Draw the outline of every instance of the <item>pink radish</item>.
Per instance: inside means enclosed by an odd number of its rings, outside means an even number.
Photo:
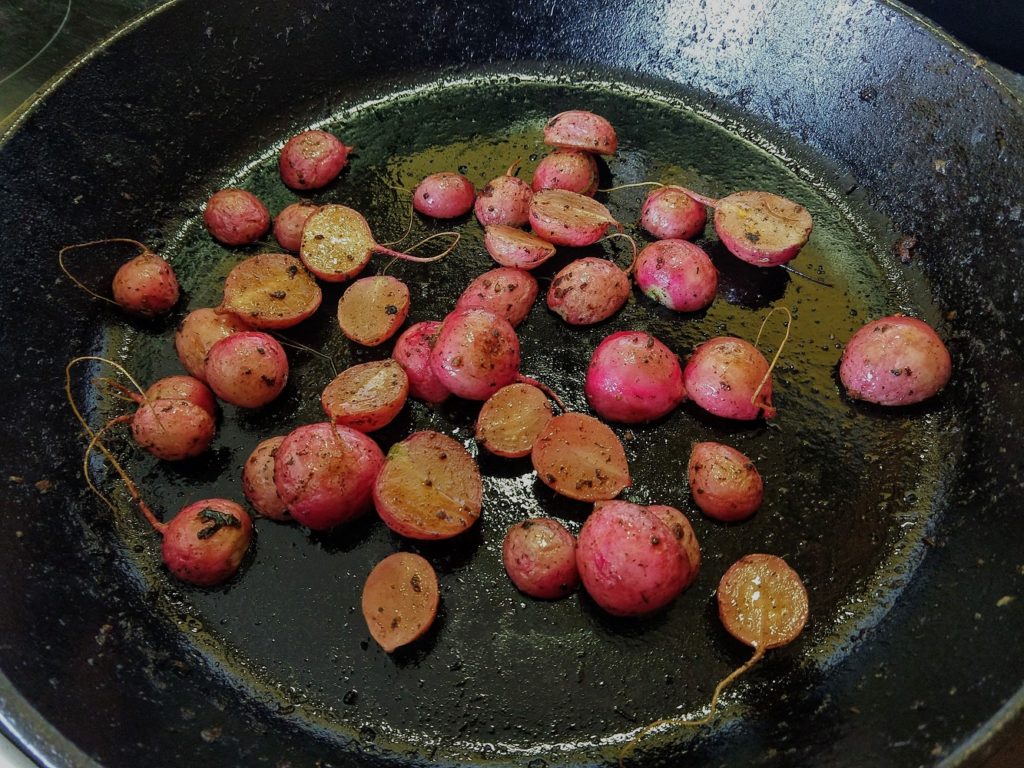
[[[211,308],[200,308],[189,313],[179,325],[175,334],[175,348],[180,361],[190,375],[202,381],[206,382],[205,365],[208,352],[216,342],[235,333],[254,330],[251,326],[233,314],[220,312]]]
[[[308,218],[303,229],[300,250],[300,258],[309,270],[319,278],[328,282],[341,282],[356,276],[366,267],[372,254],[376,252],[405,260],[423,263],[437,261],[453,249],[460,238],[455,234],[453,244],[447,249],[434,257],[418,257],[392,250],[376,242],[368,224],[361,214],[345,205],[329,204],[321,207]],[[421,242],[446,234],[451,233],[438,233]]]
[[[529,272],[520,269],[501,267],[489,271],[475,278],[462,293],[456,303],[455,310],[474,308],[486,309],[505,319],[514,327],[518,326],[528,315],[536,299],[539,289],[537,281]]]
[[[252,537],[252,522],[247,512],[235,502],[224,499],[205,499],[186,506],[167,524],[155,524],[155,528],[163,534],[162,557],[172,575],[181,580],[199,586],[214,586],[225,582],[236,573],[250,545]]]
[[[237,406],[247,408],[259,408],[277,398],[283,390],[288,380],[289,367],[286,354],[280,343],[270,335],[261,332],[247,331],[231,335],[214,344],[207,357],[205,371],[208,385],[220,399]]]
[[[256,329],[282,329],[294,326],[313,315],[320,305],[322,298],[321,289],[297,257],[286,254],[267,253],[251,257],[239,263],[228,273],[224,285],[224,295],[219,311],[234,314]]]
[[[587,257],[573,261],[556,274],[549,287],[546,300],[548,307],[570,325],[587,325],[597,323],[609,318],[625,305],[630,293],[630,282],[626,272],[605,258]]]
[[[134,439],[140,447],[161,460],[178,461],[198,456],[206,451],[213,439],[215,432],[215,422],[211,412],[191,400],[162,398],[142,403],[130,420],[131,431]]]
[[[808,240],[813,227],[813,221],[807,209],[797,203],[775,194],[761,191],[740,191],[717,200],[683,189],[685,193],[697,201],[714,209],[714,223],[717,234],[728,250],[742,260],[759,267],[782,266],[795,257]]]
[[[279,521],[288,521],[292,519],[284,502],[279,495],[274,479],[275,463],[277,452],[284,440],[284,436],[276,436],[260,442],[247,459],[243,468],[242,481],[243,494],[260,516]]]
[[[684,385],[689,398],[706,411],[721,417],[742,420],[753,420],[763,416],[767,419],[774,418],[776,411],[771,402],[772,382],[769,364],[762,354],[750,343],[736,337],[716,337],[697,346],[686,364],[683,374]]]
[[[477,196],[474,206],[475,215],[481,226],[502,225],[512,227],[521,227],[529,222],[529,205],[532,198],[532,192],[529,185],[514,174],[519,165],[517,161],[504,175],[496,177],[486,184]]]
[[[563,112],[549,119],[544,128],[544,143],[556,147],[580,150],[609,155],[614,153],[618,146],[616,132],[608,120],[592,112],[580,110],[572,110]]]
[[[352,148],[345,145],[334,135],[322,130],[306,130],[294,136],[282,147],[279,157],[279,170],[282,181],[290,188],[298,190],[308,190],[322,188],[334,180],[346,166]]]
[[[203,217],[206,228],[217,241],[230,246],[246,245],[254,242],[266,234],[270,227],[271,217],[265,205],[253,194],[245,190],[234,188],[227,188],[214,193],[207,202],[204,211]]]
[[[411,396],[432,404],[438,404],[447,399],[451,393],[447,387],[434,373],[430,363],[430,354],[442,325],[441,321],[426,321],[412,325],[402,333],[396,341],[392,353],[393,358],[400,363],[408,375]]]
[[[497,263],[503,266],[530,270],[541,265],[556,253],[555,246],[537,236],[509,226],[495,224],[487,226],[485,230],[484,244],[487,251]]]
[[[160,379],[152,384],[146,391],[144,397],[125,391],[131,398],[140,404],[162,399],[177,400],[186,400],[198,406],[213,416],[216,411],[216,402],[212,392],[203,382],[192,376],[175,375]]]
[[[643,332],[622,331],[608,336],[595,349],[587,370],[584,390],[588,401],[596,413],[603,419],[625,423],[644,423],[663,417],[673,410],[685,397],[681,367],[677,358],[662,342]]]
[[[951,357],[944,343],[928,324],[920,320],[900,315],[893,315],[869,323],[857,331],[846,345],[839,368],[840,377],[849,397],[886,406],[897,406],[918,403],[935,395],[945,386],[951,375]]]
[[[473,184],[463,175],[452,172],[443,172],[428,175],[417,186],[413,195],[413,206],[416,211],[424,215],[440,219],[458,218],[468,213],[473,207],[476,193]]]
[[[337,312],[337,319],[343,334],[349,339],[365,346],[378,346],[392,337],[406,320],[411,305],[409,289],[405,283],[391,276],[379,275],[357,279],[348,286],[339,301]]]
[[[641,226],[656,238],[690,240],[702,233],[706,225],[707,218],[705,206],[691,197],[683,188],[676,186],[663,186],[651,192],[643,204],[641,215]]]
[[[547,396],[534,385],[518,382],[501,388],[486,400],[480,410],[476,424],[476,439],[482,446],[495,455],[512,458],[519,458],[530,455],[534,444],[552,417],[552,409]]]
[[[581,247],[594,244],[604,236],[610,226],[621,227],[604,205],[588,197],[569,191],[555,189],[536,191],[530,205],[530,224],[535,234],[556,246]]]
[[[516,588],[529,596],[544,599],[555,599],[564,597],[574,591],[580,583],[576,560],[576,540],[563,524],[551,518],[531,518],[512,526],[506,534],[502,549],[502,560],[506,571]]]
[[[560,189],[592,197],[598,188],[599,173],[597,164],[592,153],[576,150],[557,150],[541,159],[534,172],[531,187],[535,191]]]
[[[175,273],[170,265],[141,242],[128,238],[111,238],[63,246],[58,253],[58,264],[66,276],[77,286],[95,298],[117,305],[125,311],[141,317],[150,318],[166,315],[177,303],[180,296],[180,287]],[[116,272],[111,285],[111,297],[101,295],[84,284],[65,266],[65,254],[78,249],[122,243],[132,245],[141,250],[139,254],[121,265]]]
[[[329,423],[318,423],[299,427],[287,435],[277,451],[274,473],[275,485],[290,514],[302,525],[314,530],[326,530],[350,521],[362,515],[370,508],[373,482],[384,462],[383,453],[374,441],[362,433],[346,427]]]
[[[690,567],[689,578],[683,588],[687,587],[697,578],[702,560],[700,547],[694,529],[686,516],[676,508],[666,505],[650,505],[645,508],[655,514],[666,524],[688,560]]]
[[[761,505],[764,495],[763,481],[752,461],[744,454],[730,446],[715,442],[701,442],[694,445],[688,464],[688,476],[690,488],[695,503],[708,517],[725,522],[736,522],[749,518]]]
[[[648,297],[670,309],[682,312],[694,312],[705,308],[713,302],[717,291],[718,273],[707,254],[698,246],[683,239],[664,239],[651,244],[641,250],[636,261],[633,274],[638,288]]]
[[[444,320],[430,355],[431,368],[438,380],[455,395],[472,400],[485,400],[501,388],[515,381],[519,373],[520,355],[519,343],[514,329],[508,321],[484,309],[471,308],[453,311]]]
[[[587,592],[602,609],[616,616],[638,616],[648,614],[667,606],[690,582],[690,563],[668,525],[656,514],[645,507],[619,500],[596,502],[594,509],[581,528],[577,544],[577,564],[582,583]]]
[[[282,210],[274,220],[273,227],[273,234],[283,249],[293,252],[298,252],[301,245],[301,233],[307,219],[317,210],[318,206],[312,202],[306,200],[290,204]]]
[[[393,421],[405,404],[409,391],[409,379],[401,365],[396,360],[388,359],[355,365],[343,371],[325,387],[321,400],[322,407],[332,422],[366,433],[378,430]]]

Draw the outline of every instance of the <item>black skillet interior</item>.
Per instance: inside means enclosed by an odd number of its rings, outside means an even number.
[[[10,730],[53,763],[155,764],[593,764],[612,759],[599,743],[658,717],[700,708],[715,682],[746,655],[718,629],[711,606],[714,584],[732,559],[755,548],[785,554],[807,578],[815,617],[804,639],[765,661],[715,728],[653,741],[644,762],[675,764],[683,753],[697,764],[920,764],[982,751],[966,743],[1020,687],[1018,579],[1020,317],[1014,266],[1020,250],[1021,106],[972,61],[885,6],[838,7],[833,15],[799,3],[782,15],[762,6],[483,4],[459,9],[385,3],[372,13],[294,2],[255,10],[183,2],[169,6],[98,53],[25,117],[0,148],[9,284],[3,300],[3,349],[16,370],[4,386],[13,409],[3,428],[8,487],[0,545],[5,584],[0,668],[10,682],[2,693]],[[629,498],[689,506],[678,460],[692,439],[725,435],[756,456],[770,482],[769,508],[746,525],[724,528],[693,516],[706,551],[702,578],[670,611],[642,622],[609,622],[583,597],[552,605],[524,600],[503,580],[495,549],[506,524],[540,510],[578,524],[585,512],[536,488],[526,466],[481,457],[489,503],[483,526],[463,541],[423,547],[399,541],[370,520],[329,536],[261,523],[255,555],[228,588],[206,592],[174,586],[159,569],[153,538],[129,515],[116,520],[84,490],[78,473],[82,446],[62,398],[63,364],[74,354],[102,353],[124,360],[145,379],[177,369],[167,344],[172,324],[131,324],[73,292],[51,258],[61,243],[132,233],[169,255],[184,278],[188,308],[216,303],[216,278],[245,254],[213,247],[193,220],[207,194],[232,179],[262,193],[275,211],[292,198],[275,179],[271,149],[291,133],[321,119],[360,149],[350,169],[317,199],[348,202],[363,210],[383,240],[403,224],[399,188],[432,170],[457,165],[482,183],[519,157],[528,168],[541,152],[537,129],[544,116],[577,104],[607,114],[619,128],[623,149],[606,167],[608,182],[672,177],[719,195],[739,186],[768,186],[808,202],[819,224],[798,266],[834,281],[831,291],[787,275],[739,269],[705,237],[723,273],[721,297],[707,314],[681,321],[638,297],[609,325],[570,335],[540,307],[523,327],[524,365],[584,407],[578,379],[589,348],[612,329],[645,326],[682,354],[713,332],[753,336],[769,303],[795,309],[794,340],[777,380],[780,429],[737,427],[701,418],[692,407],[626,437],[636,481]],[[900,309],[922,313],[948,337],[958,367],[954,383],[935,404],[896,415],[853,406],[840,397],[831,370],[840,342],[869,315]],[[231,493],[239,465],[257,438],[318,417],[315,395],[328,377],[321,359],[293,353],[293,383],[282,402],[255,416],[226,410],[212,460],[170,469],[134,459],[129,466],[167,512],[197,492]],[[441,621],[425,641],[389,659],[368,642],[354,600],[369,563],[396,548],[418,549],[436,562],[446,592]],[[458,222],[467,239],[453,260],[425,269],[391,267],[414,286],[414,320],[443,314],[468,276],[487,269],[473,222]],[[424,425],[469,438],[474,408],[463,403],[432,411],[416,406],[380,439],[384,445]],[[387,353],[355,351],[332,331],[333,288],[319,319],[295,338],[324,348],[341,364]],[[634,220],[641,191],[607,198],[624,222]],[[917,236],[911,265],[900,264],[888,247],[903,234]]]

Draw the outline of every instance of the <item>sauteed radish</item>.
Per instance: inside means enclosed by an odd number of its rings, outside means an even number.
[[[365,433],[378,430],[390,423],[399,413],[405,404],[409,391],[409,379],[402,366],[392,358],[355,365],[343,371],[325,387],[321,400],[323,409],[332,422],[346,426]]]
[[[549,287],[546,299],[548,307],[570,325],[589,325],[601,322],[609,318],[625,305],[630,293],[630,282],[627,273],[606,258],[586,257],[571,262],[556,274]]]
[[[435,374],[430,363],[430,355],[442,325],[441,321],[425,321],[414,324],[404,331],[396,341],[392,353],[393,358],[401,364],[408,376],[411,396],[432,404],[437,404],[446,400],[451,393],[447,386]]]
[[[317,210],[318,206],[311,201],[303,200],[286,206],[275,218],[273,224],[273,234],[283,249],[293,252],[298,252],[301,244],[301,237],[302,229],[309,217]]]
[[[211,308],[200,308],[189,313],[178,326],[175,335],[175,348],[179,359],[188,373],[201,381],[206,381],[205,365],[209,350],[220,340],[235,333],[254,330],[250,325],[233,314],[221,312]]]
[[[690,240],[703,232],[707,221],[706,209],[682,188],[677,186],[663,186],[652,191],[644,202],[641,213],[641,226],[659,240],[668,239]]]
[[[521,227],[529,222],[529,205],[532,198],[532,191],[529,185],[515,174],[519,165],[517,161],[501,176],[497,177],[486,184],[477,197],[474,206],[475,215],[480,224],[485,227],[500,225],[512,227]]]
[[[430,353],[430,364],[435,377],[453,394],[471,400],[485,400],[501,388],[513,382],[519,374],[520,352],[518,338],[511,324],[503,318],[485,309],[471,308],[455,310],[444,319]]]
[[[586,110],[570,110],[558,114],[548,120],[544,127],[544,142],[549,145],[562,148],[574,149],[610,155],[615,153],[618,145],[616,133],[612,125],[606,118]]]
[[[409,289],[405,283],[391,276],[379,275],[357,279],[347,287],[339,302],[337,312],[338,322],[343,334],[351,340],[366,346],[378,346],[392,337],[406,320],[411,304]]]
[[[529,220],[534,233],[543,239],[557,246],[581,247],[594,244],[604,236],[610,226],[621,227],[605,206],[593,199],[577,193],[559,189],[546,189],[535,192],[531,201]]]
[[[532,462],[540,480],[555,492],[573,499],[591,502],[613,498],[631,483],[630,473],[623,446],[611,428],[595,418],[585,414],[569,412],[551,418],[535,441],[531,454]]]
[[[574,591],[580,582],[576,559],[576,539],[560,522],[551,518],[530,518],[510,527],[503,542],[502,553],[502,562],[509,577],[518,590],[532,597],[544,599],[555,599],[564,597]]]
[[[277,452],[284,440],[284,436],[275,436],[262,441],[256,447],[245,462],[242,475],[242,487],[244,496],[260,516],[279,521],[288,521],[292,519],[284,502],[279,495],[274,479],[275,463]]]
[[[544,190],[564,190],[592,197],[598,188],[599,173],[597,164],[592,153],[576,150],[564,149],[557,150],[542,158],[534,172],[531,184],[533,192]]]
[[[588,402],[599,416],[610,421],[626,423],[642,423],[656,420],[670,413],[686,397],[681,367],[675,354],[656,338],[646,333],[623,331],[612,334],[601,341],[592,356],[586,374],[584,389]]]
[[[736,522],[750,517],[761,505],[764,495],[764,487],[762,478],[751,460],[735,448],[718,442],[707,441],[694,444],[688,464],[688,476],[690,488],[695,504],[708,516],[724,522]]]
[[[166,314],[176,305],[180,296],[180,287],[175,273],[170,265],[141,242],[128,238],[110,238],[65,246],[58,252],[58,263],[62,271],[80,288],[95,298],[116,304],[127,312],[144,317],[156,317]],[[142,252],[121,265],[116,272],[111,285],[111,298],[95,292],[75,277],[65,264],[65,254],[80,249],[122,243],[136,246]]]
[[[369,575],[363,589],[361,604],[363,615],[372,638],[388,653],[412,642],[424,635],[433,624],[440,603],[440,591],[436,573],[428,561],[422,556],[407,552],[399,552],[389,556],[377,564]]]
[[[505,319],[514,327],[518,326],[527,316],[537,297],[539,289],[536,278],[527,271],[508,267],[502,267],[490,270],[472,280],[456,302],[456,310],[475,308],[486,309]]]
[[[530,454],[534,444],[553,414],[548,397],[537,387],[529,384],[517,382],[501,388],[486,400],[480,410],[476,424],[476,438],[484,448],[496,455],[511,458],[521,458]]]
[[[473,184],[463,175],[452,172],[440,172],[425,177],[417,186],[413,194],[413,207],[417,212],[434,218],[449,219],[461,217],[473,209],[476,194]]]
[[[270,229],[271,219],[269,212],[263,202],[252,193],[242,189],[229,188],[220,190],[212,195],[207,202],[203,214],[204,223],[209,232],[218,242],[231,246],[238,246],[250,244],[262,237]]]
[[[234,314],[256,329],[282,329],[291,327],[310,317],[320,305],[322,298],[320,287],[298,259],[291,255],[275,253],[265,253],[246,259],[235,266],[226,277],[220,311]]]
[[[259,408],[274,400],[280,395],[287,383],[289,371],[288,359],[282,345],[270,335],[255,331],[243,331],[231,335],[215,343],[208,353],[205,367],[206,381],[217,396],[226,402],[244,408]]]
[[[641,249],[636,261],[633,273],[637,286],[645,295],[672,310],[683,312],[693,312],[706,308],[714,301],[718,284],[718,273],[706,252],[697,245],[681,239],[662,239]]]
[[[321,188],[333,181],[347,165],[348,157],[353,148],[344,144],[334,135],[322,130],[308,130],[295,135],[285,143],[280,152],[278,165],[281,178],[285,185],[295,190],[308,190]]]
[[[250,545],[252,537],[252,522],[247,512],[238,503],[225,499],[205,499],[186,506],[168,524],[154,527],[163,534],[162,556],[170,572],[180,580],[200,586],[214,586],[225,582],[236,573]]]
[[[484,240],[485,248],[494,260],[502,266],[531,270],[539,266],[556,254],[556,249],[554,245],[536,235],[508,226],[496,224],[486,226]]]

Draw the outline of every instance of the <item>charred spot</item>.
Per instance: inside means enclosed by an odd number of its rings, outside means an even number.
[[[760,238],[759,233],[755,232],[751,232],[747,231],[749,232],[744,232],[744,236],[749,242],[754,243],[759,242]]]
[[[276,290],[278,291],[273,291],[268,294],[270,298],[277,300],[282,300],[287,297],[287,293],[282,290]]]
[[[385,308],[385,313],[392,316],[398,314],[398,307],[393,304],[388,304]]]
[[[286,270],[290,278],[293,278],[297,276],[299,270],[297,265],[290,265]]]
[[[314,235],[313,239],[317,241],[321,241],[325,239],[324,235],[319,233]]]
[[[441,461],[447,460],[448,456],[446,452],[441,452],[438,457]]]
[[[652,546],[657,546],[661,543],[660,538],[656,535],[652,535],[650,538],[650,542]]]
[[[423,481],[423,485],[426,487],[433,487],[433,484],[432,479],[428,478]]]
[[[261,380],[266,386],[271,387],[276,386],[276,377],[265,375],[261,375]]]
[[[533,526],[534,522],[531,520],[526,520],[521,523],[521,527],[523,530],[527,530]]]
[[[410,580],[410,585],[414,592],[421,593],[421,582],[420,578],[418,574],[413,574]]]
[[[256,352],[260,355],[262,356],[266,356],[267,352],[266,353],[266,348],[261,346],[256,348]]]
[[[556,476],[550,473],[546,473],[545,478],[547,483],[551,485],[556,484],[557,480]]]
[[[390,628],[393,630],[399,626],[400,620],[398,616],[392,618],[390,624]]]

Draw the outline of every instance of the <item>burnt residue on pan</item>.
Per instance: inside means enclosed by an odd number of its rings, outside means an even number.
[[[854,638],[882,616],[916,566],[957,441],[948,429],[952,415],[942,400],[897,413],[856,405],[841,395],[834,374],[844,340],[869,319],[900,310],[941,322],[939,315],[874,257],[887,246],[869,237],[871,213],[842,203],[841,191],[819,187],[810,172],[786,162],[760,136],[728,129],[714,114],[699,115],[681,93],[486,77],[409,90],[343,111],[323,126],[358,148],[346,172],[314,200],[349,204],[364,213],[379,240],[398,238],[408,221],[410,190],[428,172],[458,169],[480,186],[519,159],[526,179],[544,152],[540,130],[546,117],[566,108],[589,108],[612,120],[621,142],[604,175],[615,186],[650,180],[683,184],[715,197],[742,189],[769,189],[807,205],[815,220],[815,233],[793,265],[827,286],[779,270],[748,267],[723,250],[711,225],[700,239],[723,273],[720,295],[707,311],[691,315],[669,312],[636,292],[619,315],[593,328],[570,328],[538,302],[520,330],[524,371],[555,388],[572,408],[587,409],[581,383],[590,352],[605,335],[624,329],[646,329],[685,359],[696,343],[716,335],[737,335],[754,342],[771,306],[788,306],[793,316],[790,338],[775,374],[776,420],[740,423],[710,418],[689,404],[653,425],[619,428],[635,480],[624,497],[642,503],[667,503],[688,511],[705,552],[701,576],[669,609],[645,619],[625,621],[604,616],[584,594],[551,603],[519,595],[502,571],[499,545],[508,526],[530,514],[555,515],[577,530],[589,508],[557,497],[538,482],[528,462],[479,456],[487,490],[480,527],[454,541],[426,544],[400,540],[372,517],[324,535],[261,520],[255,553],[241,575],[223,589],[206,592],[171,585],[159,565],[158,542],[130,512],[117,524],[164,614],[225,674],[288,712],[290,721],[382,748],[453,761],[609,753],[634,729],[658,718],[703,711],[713,688],[748,652],[722,633],[710,604],[719,576],[742,554],[764,551],[782,555],[805,577],[810,593],[813,620],[807,636],[752,675],[721,720],[726,729],[807,686],[847,652]],[[293,346],[291,380],[282,398],[259,412],[225,407],[212,455],[185,465],[164,464],[134,455],[127,464],[156,508],[170,515],[185,499],[237,495],[241,466],[257,441],[323,418],[318,398],[334,372],[323,358]],[[424,640],[388,656],[371,641],[358,610],[362,582],[375,563],[398,548],[420,552],[439,570],[444,607],[438,624]],[[753,457],[766,481],[766,502],[751,522],[721,525],[702,517],[689,497],[684,466],[692,442],[723,439]],[[412,287],[411,322],[444,317],[470,278],[493,267],[474,219],[436,223],[417,217],[408,243],[454,225],[464,236],[456,252],[435,265],[393,264],[375,256],[368,272],[387,270]],[[182,280],[190,309],[217,304],[224,274],[243,257],[275,247],[272,243],[228,251],[213,242],[196,218],[168,235],[166,252]],[[387,356],[391,345],[366,350],[343,339],[334,316],[342,286],[328,285],[318,315],[282,337],[328,355],[337,368]],[[405,416],[376,436],[385,449],[414,429],[439,429],[476,449],[472,437],[477,403],[453,402],[434,409],[412,402]],[[122,335],[120,325],[111,329],[110,352],[146,381],[179,370],[169,332]],[[295,199],[279,180],[273,150],[231,178],[207,181],[249,187],[276,212]],[[604,201],[643,245],[648,239],[636,225],[646,188],[601,192]],[[596,254],[628,263],[630,251],[620,240],[561,254],[536,272],[544,289],[554,273],[573,257]],[[785,332],[783,315],[773,315],[766,323],[759,346],[770,356]]]

